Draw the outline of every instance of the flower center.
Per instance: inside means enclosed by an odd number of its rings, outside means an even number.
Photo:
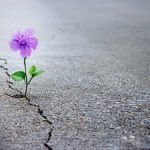
[[[26,41],[22,40],[24,41],[20,41],[22,42],[20,43],[22,46],[26,45]]]

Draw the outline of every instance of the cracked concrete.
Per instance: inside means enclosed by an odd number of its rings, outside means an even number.
[[[0,98],[1,109],[0,110],[0,130],[1,128],[0,137],[0,149],[3,150],[3,149],[8,150],[13,149],[11,150],[20,149],[32,149],[33,147],[36,149],[44,149],[44,145],[41,143],[46,139],[46,135],[45,135],[48,131],[49,130],[45,128],[46,125],[42,120],[37,114],[36,109],[32,108],[27,105],[27,101],[23,99],[16,99],[6,96],[4,92],[9,91],[13,94],[17,93],[7,88],[9,86],[4,82],[7,78],[5,74],[5,72],[1,71],[1,78],[3,75],[4,83],[2,79],[0,83],[2,88],[4,85],[4,89],[0,92],[2,96]]]
[[[0,110],[0,126],[1,132],[0,137],[1,149],[41,149],[39,150],[47,149],[47,144],[54,150],[150,150],[150,90],[150,52],[149,48],[150,34],[150,22],[149,18],[150,10],[150,0],[109,0],[109,2],[105,0],[87,0],[83,1],[77,0],[54,0],[36,0],[24,1],[14,0],[13,3],[8,0],[0,2],[0,17],[1,15],[0,36],[1,46],[0,57],[7,58],[9,64],[1,64],[0,81],[0,104],[2,107]],[[10,73],[23,67],[23,62],[18,53],[12,53],[8,46],[8,42],[13,31],[17,28],[26,28],[28,27],[34,28],[39,39],[39,47],[27,61],[28,67],[32,64],[36,64],[40,68],[46,70],[45,74],[41,77],[33,81],[29,88],[29,101],[22,99],[17,99],[9,96],[18,94],[17,90],[24,91],[24,86],[20,82],[12,85],[13,89],[8,86],[13,84],[7,79],[10,75],[6,72],[8,67]],[[29,102],[37,106],[30,107]],[[7,96],[3,94],[6,92],[11,95]],[[48,122],[44,121],[46,116]],[[5,59],[0,62],[5,63]],[[54,127],[50,126],[51,122]]]
[[[38,124],[33,123],[36,122],[37,122],[38,119],[38,123],[44,119],[43,121],[48,123],[49,125],[49,131],[47,134],[47,138],[43,144],[48,150],[52,150],[52,148],[47,144],[50,140],[52,135],[52,133],[54,126],[53,126],[51,121],[49,121],[46,115],[44,115],[43,111],[38,104],[33,104],[29,98],[24,98],[23,93],[19,90],[16,88],[12,87],[12,85],[13,83],[7,79],[5,79],[6,81],[6,83],[1,83],[2,86],[8,86],[8,89],[2,89],[4,90],[0,97],[2,101],[1,102],[2,106],[4,106],[4,109],[8,111],[5,112],[2,108],[2,115],[3,113],[1,120],[4,120],[3,116],[4,116],[12,111],[13,115],[12,119],[10,116],[6,118],[4,119],[6,119],[4,123],[6,123],[8,120],[8,127],[10,127],[13,129],[17,129],[14,131],[7,129],[7,127],[3,127],[3,124],[0,125],[2,125],[1,129],[5,128],[3,129],[4,133],[2,132],[1,132],[2,137],[0,137],[1,141],[0,149],[44,149],[41,145],[41,141],[38,141],[36,137],[35,139],[36,143],[36,145],[35,146],[32,139],[28,139],[30,140],[30,143],[26,143],[26,145],[22,144],[24,143],[19,144],[18,139],[21,140],[19,139],[24,140],[20,138],[20,136],[22,136],[24,138],[28,138],[28,137],[25,133],[25,137],[20,130],[25,132],[26,133],[27,133],[26,129],[29,129],[30,134],[32,132],[31,138],[34,138],[34,134],[35,134],[35,137],[38,136],[34,132],[34,126]],[[31,113],[33,112],[30,111],[31,114],[21,115],[26,112],[24,112],[20,109],[15,108],[15,110],[13,109],[14,105],[14,103],[12,107],[10,104],[10,101],[14,101],[15,99],[22,100],[24,100],[24,103],[23,103],[22,107],[26,107],[24,106],[23,105],[28,105],[34,107],[34,111],[36,110],[39,115],[43,118],[38,118],[37,117],[37,113],[35,116],[35,112]],[[24,120],[27,118],[26,115],[29,117],[31,115],[31,118],[33,118],[26,122],[28,122],[33,120],[32,124],[25,126],[27,124],[23,124],[23,127],[17,120],[21,121],[20,120],[20,117],[24,119]],[[10,74],[8,72],[8,68],[4,65],[0,65],[0,68],[5,71],[7,78],[10,78]],[[6,141],[4,141],[6,135],[10,138],[13,138],[15,141],[9,141],[9,144],[6,139]],[[45,129],[43,124],[39,124],[40,128],[39,126],[38,128],[41,130]],[[5,65],[6,63],[7,65],[7,60],[2,58],[0,58],[0,61],[3,61]],[[9,89],[11,93],[15,92],[13,91],[17,92],[17,94],[10,94],[8,93]],[[3,105],[3,100],[5,100],[6,104]],[[7,102],[6,100],[9,96],[9,100]],[[16,113],[16,110],[19,114],[19,117]],[[17,139],[18,140],[14,139],[14,135]],[[6,133],[8,132],[9,134],[8,136]],[[19,126],[14,126],[17,125],[18,125],[19,123]],[[36,117],[36,121],[34,118]],[[12,137],[10,135],[11,133],[12,135]],[[25,140],[25,142],[29,142],[27,141]],[[14,144],[13,145],[13,146],[10,145]],[[31,146],[26,146],[29,145]],[[6,109],[5,107],[6,105]],[[13,123],[13,127],[12,125]]]

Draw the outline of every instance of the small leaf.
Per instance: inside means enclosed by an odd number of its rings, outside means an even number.
[[[29,74],[32,76],[35,71],[37,70],[36,67],[37,66],[32,65],[34,66],[31,66],[29,70]]]
[[[37,70],[39,71],[35,71],[32,75],[34,77],[41,75],[41,74],[45,72],[42,70]]]
[[[14,73],[11,75],[11,78],[15,81],[20,81],[25,80],[26,75],[24,71],[18,71]]]

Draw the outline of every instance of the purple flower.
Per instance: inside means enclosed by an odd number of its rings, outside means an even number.
[[[23,32],[19,31],[15,32],[13,36],[11,41],[10,42],[10,48],[15,51],[20,50],[20,55],[23,57],[27,57],[31,55],[32,49],[36,49],[38,43],[38,39],[33,36],[33,30],[31,29],[27,29]]]

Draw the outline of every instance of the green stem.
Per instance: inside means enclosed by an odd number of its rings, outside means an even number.
[[[26,76],[25,81],[25,86],[26,84],[25,89],[25,98],[27,98],[27,94],[28,86],[28,80],[27,73],[26,60],[27,58],[25,56],[24,61],[24,67]]]
[[[29,81],[28,84],[29,85],[33,78],[33,76],[32,76]]]

